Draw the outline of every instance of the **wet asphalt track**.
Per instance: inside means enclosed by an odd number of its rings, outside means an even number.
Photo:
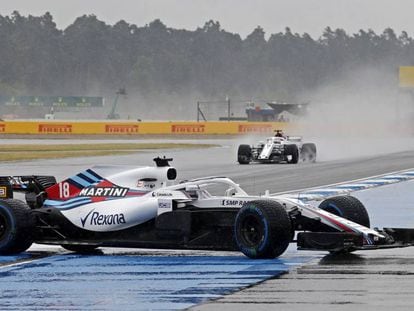
[[[105,249],[103,253],[95,256],[80,256],[68,253],[61,254],[61,249],[35,246],[29,253],[15,257],[0,257],[0,309],[7,310],[59,309],[64,310],[96,309],[177,309],[190,307],[212,299],[219,299],[206,304],[198,305],[195,309],[253,309],[257,310],[281,307],[286,310],[321,309],[331,310],[408,309],[414,305],[414,253],[412,249],[391,250],[356,254],[345,258],[331,258],[322,253],[298,252],[292,246],[281,259],[270,261],[251,261],[236,253],[125,251]],[[226,175],[237,181],[250,193],[260,193],[266,189],[275,192],[311,187],[360,178],[414,167],[414,151],[407,151],[387,156],[369,156],[362,158],[332,160],[311,164],[289,165],[260,165],[240,166],[235,163],[235,148],[233,143],[224,142],[224,147],[208,149],[164,152],[168,156],[173,156],[180,179],[214,175]],[[414,204],[411,192],[414,187],[413,181],[359,193],[371,215],[373,225],[385,225],[414,227],[413,212]],[[53,174],[60,179],[94,164],[152,164],[151,159],[161,153],[152,151],[128,156],[52,160],[2,164],[1,175],[16,174]],[[260,282],[270,278],[264,283],[239,291],[246,286]],[[27,263],[23,262],[32,256],[41,257]],[[394,201],[395,196],[402,200]]]
[[[414,247],[408,248],[359,252],[340,256],[334,256],[319,252],[300,252],[300,254],[312,256],[313,260],[290,270],[289,273],[208,303],[194,307],[195,310],[270,310],[274,309],[298,311],[309,310],[351,311],[358,310],[412,310],[414,305]],[[370,215],[372,226],[381,228],[385,226],[392,227],[414,228],[414,181],[410,181],[358,192],[354,194],[365,204]]]

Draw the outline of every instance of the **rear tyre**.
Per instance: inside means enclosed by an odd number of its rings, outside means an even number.
[[[2,199],[0,202],[0,255],[6,255],[17,254],[25,251],[33,244],[33,238],[32,234],[35,224],[35,219],[31,212],[30,208],[22,201],[13,199]]]
[[[239,164],[249,164],[251,161],[252,154],[250,145],[240,145],[238,149],[238,160]]]
[[[328,212],[369,228],[370,226],[370,221],[368,213],[364,205],[356,198],[352,196],[344,195],[342,196],[338,196],[326,199],[318,207]]]
[[[258,200],[245,203],[238,213],[235,220],[234,231],[235,240],[239,250],[249,258],[258,259],[262,259],[266,258],[271,259],[275,258],[283,254],[287,248],[291,240],[292,228],[290,218],[283,206],[279,203],[274,201]]]
[[[99,246],[91,245],[84,245],[68,244],[66,245],[64,244],[60,246],[67,250],[83,254],[91,253],[95,251],[98,247]]]
[[[307,161],[313,163],[317,162],[316,161],[316,157],[317,153],[316,149],[316,145],[312,143],[305,143],[307,144],[303,144],[301,152],[301,158],[303,161]]]

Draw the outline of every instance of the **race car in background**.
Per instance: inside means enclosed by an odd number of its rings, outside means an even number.
[[[237,184],[225,177],[208,177],[189,180],[176,183],[176,169],[169,166],[170,159],[155,158],[156,167],[93,167],[57,183],[53,176],[0,176],[0,255],[16,254],[25,251],[34,243],[60,245],[66,249],[79,252],[89,252],[99,247],[117,247],[187,249],[240,251],[250,258],[274,258],[283,254],[291,242],[297,242],[298,249],[319,250],[334,252],[348,252],[359,250],[412,246],[414,239],[414,229],[371,229],[368,213],[360,201],[350,196],[338,196],[325,199],[318,207],[305,203],[298,199],[270,195],[250,196]],[[26,195],[24,201],[13,198],[19,191]],[[299,231],[295,240],[295,231]]]
[[[314,163],[316,159],[317,152],[315,143],[303,143],[301,136],[285,136],[279,131],[277,131],[276,136],[267,138],[265,142],[260,142],[256,145],[250,146],[252,145],[243,144],[239,146],[237,157],[239,164],[249,164],[250,162],[273,163],[279,163],[283,162],[292,164],[296,164],[300,161],[304,162],[306,161]]]

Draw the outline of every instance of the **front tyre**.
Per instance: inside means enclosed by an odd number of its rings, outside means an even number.
[[[234,234],[236,243],[240,251],[248,257],[254,259],[273,259],[283,254],[287,248],[291,240],[291,234],[292,230],[290,218],[283,206],[278,202],[267,200],[258,200],[245,203],[236,216],[234,228]]]
[[[297,145],[291,144],[293,145],[286,145],[287,150],[285,150],[286,155],[290,155],[291,157],[289,161],[288,159],[288,163],[293,164],[297,164],[299,160],[299,150]]]
[[[364,205],[356,198],[352,196],[346,195],[337,196],[330,198],[324,200],[318,207],[326,211],[335,215],[339,216],[368,228],[370,227],[370,221],[368,213]]]
[[[238,149],[238,160],[239,164],[248,164],[251,162],[252,154],[250,145],[240,145]]]
[[[32,234],[35,224],[35,219],[31,212],[30,208],[22,201],[13,199],[0,199],[0,255],[6,255],[17,254],[25,251],[33,244],[33,238]]]

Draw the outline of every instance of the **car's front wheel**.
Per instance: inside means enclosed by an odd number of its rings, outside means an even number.
[[[298,145],[293,144],[291,145],[286,145],[285,148],[285,154],[287,155],[291,155],[290,160],[288,160],[288,163],[293,164],[297,164],[299,160],[299,150],[297,146]]]
[[[238,160],[239,164],[249,164],[251,160],[252,156],[252,153],[250,145],[240,145],[238,149]]]
[[[318,207],[330,213],[341,217],[361,225],[370,228],[370,221],[368,213],[364,205],[356,198],[352,196],[348,195],[343,195],[341,196],[337,196],[323,200]]]
[[[275,258],[283,254],[287,248],[291,240],[291,235],[292,231],[291,222],[288,214],[282,205],[277,202],[268,200],[258,200],[245,203],[236,216],[234,228],[234,234],[236,243],[240,251],[248,257],[253,259],[268,258]]]

